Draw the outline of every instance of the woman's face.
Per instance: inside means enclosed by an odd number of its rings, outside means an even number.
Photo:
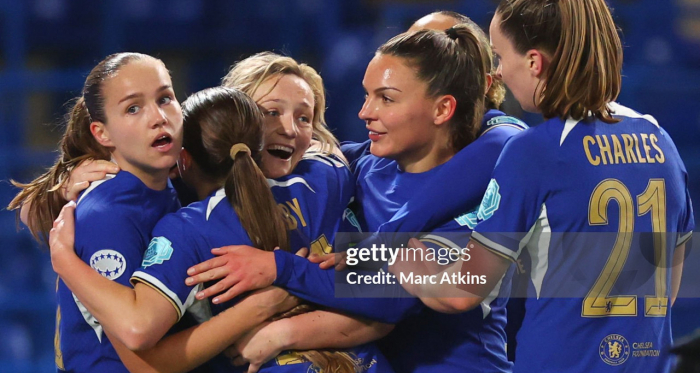
[[[539,81],[538,77],[533,75],[532,62],[526,55],[518,53],[510,39],[505,36],[501,31],[500,25],[501,21],[501,14],[496,14],[492,20],[489,30],[493,52],[496,56],[498,63],[497,76],[498,74],[511,91],[516,99],[520,104],[523,110],[530,112],[537,112],[539,111],[534,102],[534,97]]]
[[[415,70],[405,64],[403,58],[387,55],[377,54],[368,65],[363,81],[363,85],[366,93],[365,101],[358,117],[365,122],[371,144],[370,151],[375,156],[394,159],[402,166],[419,161],[428,155],[435,147],[438,129],[434,122],[435,100],[427,96],[427,84],[417,78]]]
[[[278,178],[290,174],[302,158],[304,154],[309,147],[313,132],[314,97],[311,88],[305,80],[296,75],[290,74],[284,74],[270,77],[261,84],[256,91],[253,98],[263,110],[265,116],[263,130],[262,171],[267,178]]]
[[[113,148],[112,155],[121,168],[133,173],[137,176],[146,175],[159,175],[164,171],[166,176],[168,171],[176,162],[182,146],[182,125],[183,121],[181,108],[175,97],[169,73],[161,61],[149,58],[142,60],[134,60],[121,67],[114,75],[103,83],[102,92],[107,123],[103,125],[108,147]]]

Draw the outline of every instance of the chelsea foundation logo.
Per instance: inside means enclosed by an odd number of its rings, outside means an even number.
[[[604,362],[612,366],[617,366],[623,364],[630,357],[630,346],[627,340],[622,335],[616,334],[612,334],[605,337],[601,342],[599,348],[599,355]]]

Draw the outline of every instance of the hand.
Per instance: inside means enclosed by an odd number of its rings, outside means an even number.
[[[412,260],[408,260],[411,256],[407,255],[405,260],[396,260],[393,265],[389,266],[388,270],[398,278],[402,273],[404,274],[413,273],[414,276],[430,276],[435,275],[438,271],[430,268],[424,261],[414,255]],[[402,287],[409,293],[414,296],[418,296],[425,295],[425,291],[424,286],[421,286],[419,282],[409,281],[402,282]],[[427,252],[427,246],[417,239],[413,238],[409,240],[409,247],[417,249],[417,252]]]
[[[340,253],[332,253],[321,255],[316,254],[312,254],[307,258],[313,263],[318,263],[321,269],[328,269],[334,267],[336,271],[341,271],[347,267],[346,261],[347,257],[347,252],[342,252]]]
[[[69,201],[63,208],[54,222],[49,234],[49,242],[52,265],[55,271],[60,275],[63,263],[62,258],[73,256],[77,257],[74,250],[75,234],[75,219],[74,215],[76,204],[74,201]]]
[[[211,301],[216,304],[225,302],[247,291],[263,288],[272,285],[277,276],[277,271],[274,254],[245,245],[235,245],[212,249],[212,253],[218,256],[190,268],[187,272],[189,276],[185,281],[189,287],[197,284],[220,279],[217,283],[197,293],[196,298],[201,300],[219,294]],[[308,251],[305,247],[296,254],[305,256]]]
[[[96,181],[104,179],[108,173],[113,174],[118,173],[121,169],[114,163],[109,161],[101,160],[87,159],[81,163],[70,172],[68,179],[61,188],[61,193],[64,198],[69,201],[77,199],[80,192],[89,187],[90,183]]]
[[[249,332],[228,349],[225,352],[235,366],[241,366],[249,363],[248,373],[254,373],[258,371],[262,365],[269,361],[281,353],[285,348],[283,343],[280,337],[282,333],[277,326],[279,321],[271,323],[265,323],[260,325],[255,329]]]

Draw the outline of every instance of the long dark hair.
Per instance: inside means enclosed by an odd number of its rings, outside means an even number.
[[[18,210],[25,203],[31,203],[28,213],[27,224],[34,238],[41,242],[48,243],[48,234],[63,205],[68,202],[62,197],[60,190],[65,185],[72,169],[85,159],[92,158],[102,160],[109,160],[111,156],[109,150],[97,142],[90,130],[90,124],[94,121],[107,123],[104,107],[103,83],[131,61],[155,58],[144,54],[134,53],[116,53],[108,56],[92,69],[86,79],[80,96],[75,99],[72,108],[65,118],[65,131],[59,143],[60,149],[60,154],[55,164],[46,172],[31,182],[25,184],[11,180],[13,185],[22,189],[8,205],[8,210]]]
[[[183,112],[183,129],[184,133],[183,146],[191,155],[194,161],[208,177],[215,181],[224,181],[224,188],[228,200],[236,212],[243,227],[256,247],[271,252],[276,246],[289,251],[289,243],[286,226],[281,212],[268,185],[265,177],[257,164],[260,160],[263,131],[263,114],[253,99],[239,90],[225,87],[216,87],[200,91],[192,95],[182,104]],[[231,152],[234,146],[242,151]]]
[[[449,124],[451,148],[457,152],[476,139],[484,113],[486,88],[486,76],[491,70],[490,53],[475,33],[473,29],[466,25],[460,24],[444,31],[422,30],[412,33],[404,33],[394,37],[378,48],[377,53],[403,58],[407,65],[416,69],[418,78],[427,83],[427,94],[431,97],[442,95],[452,95],[457,103],[454,115]]]

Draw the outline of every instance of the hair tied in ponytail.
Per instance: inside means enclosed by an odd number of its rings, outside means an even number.
[[[249,147],[246,144],[242,143],[237,143],[232,146],[230,150],[230,156],[232,160],[235,160],[236,155],[240,152],[244,152],[248,154],[249,155],[251,155],[251,151]]]
[[[459,36],[457,30],[453,27],[451,27],[447,29],[446,28],[445,32],[448,37],[453,40],[457,40]]]

